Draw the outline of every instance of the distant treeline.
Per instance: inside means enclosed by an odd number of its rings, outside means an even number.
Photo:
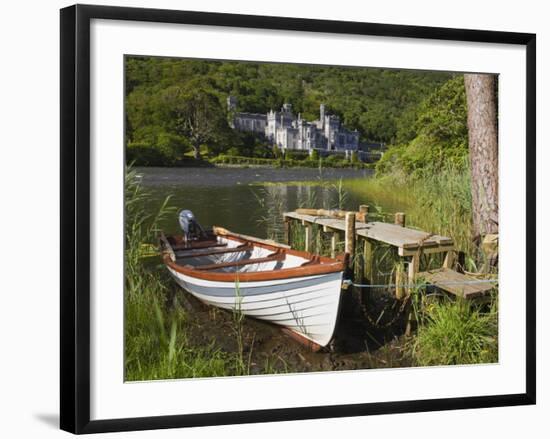
[[[248,134],[236,132],[229,127],[226,100],[229,95],[237,96],[239,111],[265,113],[271,109],[277,110],[286,102],[292,103],[294,111],[307,120],[318,119],[319,104],[325,103],[329,112],[339,115],[346,127],[359,130],[362,142],[383,142],[393,146],[380,169],[392,165],[401,166],[408,170],[417,168],[423,160],[440,160],[443,155],[462,156],[466,146],[465,109],[462,76],[443,72],[430,72],[366,68],[244,62],[189,60],[169,58],[127,56],[126,61],[126,128],[127,160],[140,164],[169,165],[175,164],[193,151],[196,158],[205,154],[211,157],[224,154],[253,157],[274,158],[273,149],[259,138]]]

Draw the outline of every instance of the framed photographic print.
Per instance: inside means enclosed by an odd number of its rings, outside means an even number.
[[[61,429],[83,433],[535,404],[535,34],[163,10],[78,5],[61,11]]]

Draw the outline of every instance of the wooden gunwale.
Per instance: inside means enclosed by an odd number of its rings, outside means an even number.
[[[194,278],[211,281],[226,282],[251,282],[277,280],[311,276],[334,273],[344,271],[346,258],[345,255],[338,255],[335,259],[322,256],[318,256],[318,263],[302,267],[284,268],[278,270],[238,273],[231,273],[195,270],[193,267],[180,265],[171,260],[169,251],[163,251],[163,261],[168,267],[177,272]],[[300,257],[311,260],[315,255],[307,252],[283,248],[263,242],[259,242],[248,239],[244,239],[229,233],[222,236],[244,244],[253,244],[254,246],[275,251],[280,251],[283,255],[287,254]],[[170,237],[178,242],[178,237]]]

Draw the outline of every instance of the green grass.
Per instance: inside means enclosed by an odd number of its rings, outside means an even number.
[[[125,272],[125,377],[127,381],[203,377],[246,374],[248,370],[243,364],[243,349],[236,353],[226,352],[215,345],[214,341],[201,346],[192,345],[189,340],[189,316],[171,289],[173,284],[162,264],[158,255],[151,256],[151,249],[156,243],[159,222],[167,215],[174,214],[174,209],[169,207],[168,197],[155,215],[147,215],[143,206],[148,202],[149,194],[136,181],[135,172],[129,169],[126,174],[125,189],[126,227]]]
[[[415,337],[410,341],[409,346],[415,364],[421,366],[493,363],[498,361],[498,313],[495,299],[489,310],[482,310],[480,305],[462,299],[452,300],[447,300],[427,305],[425,311],[420,313],[422,322],[419,326]]]

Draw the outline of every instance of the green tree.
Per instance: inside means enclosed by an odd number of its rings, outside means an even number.
[[[468,137],[466,103],[466,97],[463,76],[457,76],[444,84],[420,104],[412,130],[414,138],[406,143],[395,145],[389,148],[377,165],[377,172],[382,173],[401,171],[407,174],[413,174],[441,169],[445,165],[450,163],[456,166],[461,166],[466,163],[465,159],[468,154]],[[411,132],[404,134],[405,138],[412,136]]]
[[[193,149],[195,159],[200,159],[200,148],[202,144],[211,143],[216,143],[228,134],[229,128],[225,114],[220,105],[218,98],[212,93],[202,89],[177,85],[169,87],[162,92],[161,99],[162,108],[175,134],[186,137],[189,141]]]

